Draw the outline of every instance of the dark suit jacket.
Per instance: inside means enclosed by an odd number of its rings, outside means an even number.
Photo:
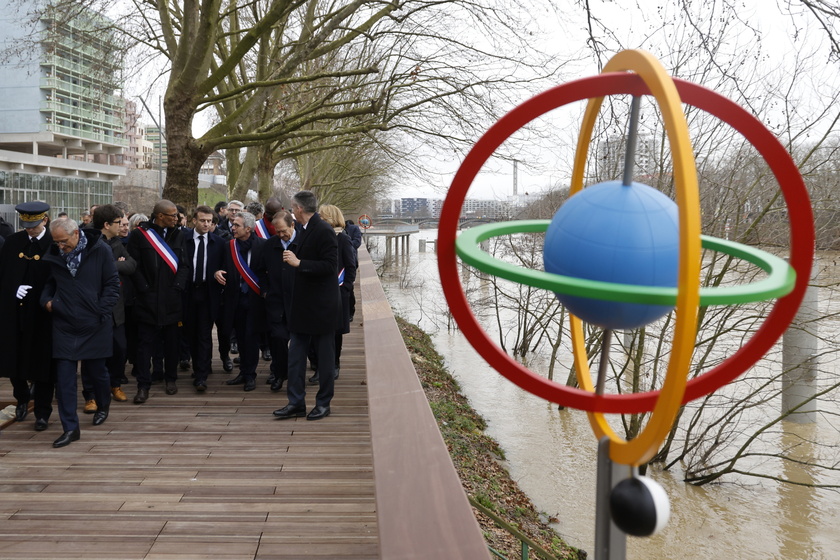
[[[241,277],[234,263],[229,244],[236,241],[232,240],[225,243],[221,270],[226,271],[226,285],[222,287],[222,306],[221,310],[222,316],[222,327],[225,333],[230,333],[233,327],[235,309],[239,302],[239,298],[243,296],[248,297],[249,309],[254,332],[263,332],[265,328],[265,302],[260,294],[255,294],[250,288],[247,294],[242,294],[240,290],[240,283]],[[250,238],[252,242],[249,268],[259,276],[258,271],[263,268],[262,259],[263,248],[266,241],[252,233]]]
[[[299,232],[296,255],[301,261],[300,266],[295,269],[294,288],[289,328],[291,332],[316,335],[334,333],[340,325],[341,307],[337,276],[338,246],[336,235],[332,227],[321,219],[317,212],[310,219],[306,227]]]
[[[189,265],[185,256],[183,241],[183,231],[177,228],[170,228],[164,240],[174,252],[178,260],[178,267],[175,274],[158,254],[138,228],[153,229],[163,238],[163,229],[149,221],[141,223],[130,235],[127,247],[129,253],[137,262],[137,269],[132,278],[136,297],[134,311],[134,315],[138,321],[154,325],[158,327],[178,323],[182,318],[182,291],[186,286],[189,270]]]
[[[214,233],[206,233],[205,251],[206,267],[205,278],[208,288],[210,316],[214,322],[220,317],[221,298],[221,287],[213,278],[214,273],[222,268],[224,260],[224,252],[228,250],[227,243],[220,237]],[[195,276],[194,263],[197,247],[193,229],[184,229],[183,234],[185,239],[184,252],[189,268],[186,287],[184,291],[185,315],[185,320],[189,320],[189,308],[187,304],[192,301],[192,297],[195,286],[193,280]]]
[[[284,248],[280,237],[274,236],[266,241],[263,251],[263,267],[260,272],[261,278],[260,284],[265,301],[268,324],[271,335],[289,339],[288,327],[293,295],[295,272],[294,267],[282,261]],[[289,250],[295,253],[300,233],[297,233],[289,246]]]

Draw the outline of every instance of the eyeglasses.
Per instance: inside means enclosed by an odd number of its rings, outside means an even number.
[[[172,214],[168,214],[162,212],[159,214],[172,218],[179,216],[177,212]]]
[[[229,206],[228,211],[228,213],[232,213],[234,214],[238,213],[242,211],[242,209],[238,208],[230,208]]]
[[[72,236],[78,234],[78,230],[77,230],[66,239],[64,240],[53,240],[53,243],[58,247],[63,247],[68,245]]]

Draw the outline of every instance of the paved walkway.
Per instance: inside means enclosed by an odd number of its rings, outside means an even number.
[[[147,404],[113,403],[107,423],[93,428],[90,415],[82,415],[81,440],[58,450],[50,445],[62,430],[55,410],[48,431],[34,432],[32,414],[22,423],[12,423],[0,432],[0,558],[100,559],[261,559],[324,558],[347,559],[378,558],[379,540],[377,528],[363,334],[358,314],[351,333],[345,336],[342,366],[330,417],[311,423],[302,418],[277,422],[270,413],[286,403],[285,390],[274,395],[266,384],[268,363],[260,362],[257,391],[245,393],[241,386],[229,387],[217,359],[205,394],[193,391],[188,372],[180,372],[179,393],[168,397],[160,384],[153,386]],[[7,379],[0,380],[0,400],[10,400],[12,390]],[[135,387],[125,388],[130,400]],[[313,386],[308,405],[315,403]]]

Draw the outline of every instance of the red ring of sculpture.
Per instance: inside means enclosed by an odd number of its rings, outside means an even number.
[[[505,377],[520,387],[536,395],[561,405],[591,412],[612,413],[639,413],[653,410],[659,391],[628,394],[611,394],[599,395],[553,382],[536,374],[514,360],[493,342],[479,324],[469,306],[459,278],[455,246],[459,218],[468,189],[485,162],[505,140],[527,123],[551,110],[579,100],[618,94],[649,95],[649,91],[640,77],[630,73],[608,73],[573,81],[553,88],[528,100],[503,117],[488,130],[470,151],[456,174],[442,208],[438,236],[438,264],[444,295],[454,318],[468,340],[484,359]],[[688,402],[704,396],[733,380],[755,363],[772,347],[793,320],[807,289],[813,263],[815,236],[810,201],[802,178],[792,158],[777,139],[760,121],[734,102],[704,87],[673,78],[683,102],[703,110],[728,124],[752,144],[767,162],[780,186],[787,205],[791,239],[790,263],[797,275],[795,287],[791,293],[777,301],[766,319],[750,340],[718,366],[688,381],[683,402]]]

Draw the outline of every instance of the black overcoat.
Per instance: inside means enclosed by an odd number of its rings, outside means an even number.
[[[177,323],[182,319],[182,292],[186,285],[189,275],[189,264],[185,255],[182,230],[172,227],[164,237],[162,228],[150,221],[141,223],[130,235],[127,247],[130,254],[137,262],[137,269],[132,278],[135,291],[134,317],[137,321],[160,327]],[[172,250],[178,260],[178,266],[175,273],[164,261],[139,229],[154,229]]]
[[[241,277],[234,263],[233,256],[229,245],[236,240],[231,240],[225,243],[221,270],[226,271],[226,285],[222,288],[221,325],[224,333],[230,333],[234,326],[235,311],[238,299],[241,295],[240,286]],[[250,320],[252,321],[253,332],[264,332],[266,328],[265,302],[260,294],[256,294],[252,289],[248,290]],[[259,277],[259,270],[263,269],[262,258],[262,253],[266,240],[260,238],[253,232],[250,237],[251,243],[249,268]]]
[[[334,333],[340,326],[341,306],[337,276],[338,242],[334,229],[315,212],[308,222],[305,228],[299,231],[296,256],[301,260],[300,264],[295,270],[294,292],[290,317],[289,330],[294,333],[317,335]]]
[[[278,336],[285,339],[289,338],[288,326],[292,303],[295,273],[295,268],[283,261],[283,253],[284,249],[281,239],[274,235],[266,241],[263,250],[263,267],[261,271],[261,288],[266,304],[266,311],[269,329],[272,336]],[[299,231],[289,245],[289,250],[295,252],[297,248],[297,239],[300,234]]]
[[[341,321],[337,331],[338,333],[345,334],[350,332],[350,297],[353,291],[357,268],[356,261],[356,251],[351,239],[346,232],[342,231],[336,235],[338,243],[338,264],[339,276],[343,268],[344,272],[343,282],[339,289],[340,293],[342,310]]]
[[[129,253],[121,237],[117,236],[109,240],[103,239],[111,248],[120,282],[120,297],[113,309],[113,319],[116,326],[124,324],[126,320],[126,313],[125,308],[126,294],[133,294],[132,282],[131,277],[136,271],[137,265],[136,261]]]
[[[4,363],[0,370],[0,377],[21,378],[36,382],[48,382],[51,363],[52,337],[51,317],[40,305],[40,295],[50,275],[50,265],[42,259],[53,243],[48,228],[42,238],[32,244],[26,231],[19,231],[9,236],[0,251],[0,354]],[[34,286],[21,301],[15,297],[20,285]]]
[[[87,236],[88,244],[83,250],[76,276],[72,276],[57,247],[52,247],[44,258],[51,266],[52,275],[41,294],[41,306],[52,300],[53,336],[53,359],[80,360],[107,358],[113,354],[113,309],[119,298],[119,279],[111,247],[100,239],[101,232],[93,229],[81,229],[79,234]]]

